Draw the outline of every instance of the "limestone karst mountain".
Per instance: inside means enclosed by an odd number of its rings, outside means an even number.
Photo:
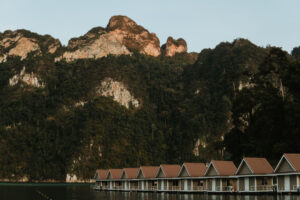
[[[186,53],[187,51],[187,44],[185,40],[181,38],[180,38],[176,40],[175,41],[172,37],[168,37],[166,44],[163,45],[162,48],[165,52],[164,55],[167,56],[173,56],[177,53]]]
[[[299,82],[299,48],[295,48],[291,55],[275,47],[260,47],[245,39],[238,39],[231,42],[222,42],[212,49],[204,49],[198,53],[187,53],[187,43],[182,39],[168,38],[167,43],[161,46],[157,37],[125,16],[113,16],[105,28],[95,27],[83,36],[71,39],[67,46],[62,46],[59,41],[47,35],[43,36],[23,30],[0,32],[0,131],[0,179],[19,181],[26,177],[30,180],[64,180],[69,174],[82,180],[92,178],[95,168],[111,168],[123,166],[154,165],[161,163],[177,163],[185,161],[204,161],[213,158],[225,159],[250,152],[254,156],[268,156],[273,159],[284,151],[300,150],[295,142],[299,140]],[[275,82],[282,84],[284,91],[284,98],[278,92],[278,84],[269,84]],[[271,141],[267,153],[264,137]],[[233,140],[223,144],[229,134]],[[234,126],[240,129],[235,132],[231,132]],[[242,148],[236,149],[238,145]]]
[[[0,62],[5,62],[8,56],[20,56],[22,60],[26,58],[29,53],[34,52],[34,55],[39,55],[47,53],[54,54],[55,52],[55,60],[58,61],[64,59],[67,61],[71,61],[76,59],[99,58],[112,54],[113,55],[130,55],[135,52],[156,57],[161,55],[162,49],[164,50],[166,56],[173,56],[177,53],[187,53],[187,43],[182,39],[175,40],[171,37],[169,37],[166,44],[161,47],[159,39],[155,33],[151,33],[146,29],[135,22],[127,16],[118,15],[111,17],[108,24],[105,28],[101,27],[97,27],[93,28],[84,35],[79,37],[70,39],[67,46],[62,48],[59,40],[55,39],[48,35],[43,36],[26,30],[7,31],[1,34],[0,35]]]
[[[41,35],[25,30],[18,30],[14,31],[5,31],[4,33],[0,33],[0,62],[5,62],[8,56],[19,56],[22,60],[27,58],[28,54],[32,53],[32,51],[34,55],[39,55],[48,53],[53,54],[55,53],[57,49],[61,47],[60,41],[48,35]]]
[[[160,55],[160,42],[158,38],[155,34],[150,32],[141,26],[136,24],[133,20],[125,16],[112,16],[106,28],[98,27],[92,29],[87,33],[83,36],[78,38],[72,38],[69,42],[66,52],[63,53],[62,57],[68,61],[80,58],[100,58],[106,56],[110,54],[116,55],[127,54],[132,54],[134,51],[140,53],[153,56],[157,56]]]

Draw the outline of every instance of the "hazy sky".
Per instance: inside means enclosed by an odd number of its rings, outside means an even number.
[[[27,29],[40,34],[49,34],[56,38],[60,39],[63,44],[67,44],[68,40],[73,37],[77,37],[84,34],[93,27],[98,26],[106,26],[110,17],[114,15],[126,15],[150,31],[156,33],[163,45],[169,35],[175,38],[182,37],[187,41],[189,51],[200,51],[204,48],[213,48],[219,43],[223,41],[230,41],[240,37],[246,38],[260,46],[272,45],[281,47],[290,52],[294,46],[300,46],[300,0],[104,0],[0,0],[0,33],[8,29],[13,30],[22,28]]]

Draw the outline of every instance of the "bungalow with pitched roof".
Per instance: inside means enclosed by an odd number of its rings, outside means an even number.
[[[157,166],[141,166],[138,171],[136,179],[137,178],[139,181],[139,189],[140,187],[142,191],[153,191],[157,190],[157,180],[155,177],[159,167]]]
[[[179,186],[181,191],[205,191],[206,187],[206,183],[204,178],[205,170],[206,172],[206,167],[204,163],[183,163],[183,164],[178,174],[178,177],[181,178],[179,182]]]
[[[138,188],[138,180],[137,182],[136,178],[139,168],[124,168],[120,177],[121,181],[122,187],[121,189],[126,191],[131,190],[137,190]]]
[[[109,185],[109,189],[112,190],[116,190],[120,189],[121,185],[122,187],[122,182],[120,180],[121,175],[123,171],[122,169],[109,169],[107,174],[106,179],[108,179],[109,183],[110,183]]]
[[[234,175],[237,169],[233,162],[231,161],[220,161],[212,160],[209,165],[205,173],[205,177],[207,178],[206,183],[206,191],[211,192],[229,192],[236,191],[237,181]]]
[[[98,189],[103,190],[107,189],[108,183],[106,179],[106,178],[108,171],[109,170],[103,169],[98,169],[97,171],[96,169],[95,178],[96,183],[95,187],[97,187],[94,189]]]
[[[180,165],[172,165],[162,164],[158,169],[157,174],[156,172],[156,177],[158,180],[158,191],[171,191],[178,190],[179,188],[179,181],[177,177],[180,169],[181,168]]]
[[[300,190],[300,154],[285,153],[281,158],[274,171],[275,174],[276,172],[277,180],[277,191],[282,192],[295,192]]]
[[[255,158],[245,157],[241,162],[235,174],[237,176],[238,180],[238,191],[241,192],[262,192],[273,191],[274,187],[273,186],[273,177],[274,179],[273,169],[269,162],[264,158]]]

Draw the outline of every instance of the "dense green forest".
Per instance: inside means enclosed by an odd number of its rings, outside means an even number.
[[[161,163],[181,163],[185,161],[208,161],[212,159],[224,159],[239,162],[243,156],[265,156],[274,164],[283,152],[300,152],[300,146],[296,141],[300,141],[300,58],[299,47],[294,49],[291,55],[277,47],[259,47],[244,39],[238,39],[231,43],[221,43],[213,49],[203,49],[196,60],[188,53],[177,54],[173,57],[160,56],[152,57],[136,53],[132,55],[110,56],[99,59],[83,59],[70,62],[61,61],[54,62],[55,55],[48,54],[32,55],[22,61],[17,57],[9,57],[7,61],[0,65],[0,177],[15,180],[26,176],[31,180],[65,180],[66,174],[74,174],[83,179],[91,178],[96,168],[132,167],[143,165],[157,165]],[[127,108],[110,98],[95,94],[95,90],[107,76],[125,84],[132,95],[142,102],[138,108],[131,106]],[[26,72],[38,74],[45,87],[33,87],[20,82],[14,86],[9,85],[10,78],[19,73],[26,65]],[[79,102],[86,102],[80,106],[75,105]]]

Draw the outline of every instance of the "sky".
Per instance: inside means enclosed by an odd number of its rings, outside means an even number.
[[[98,26],[106,27],[111,16],[116,15],[125,15],[131,18],[138,24],[155,33],[159,37],[161,45],[165,43],[169,35],[176,39],[180,37],[185,39],[188,45],[188,52],[199,52],[205,48],[213,48],[221,42],[229,41],[230,42],[237,38],[244,38],[248,39],[256,45],[264,47],[268,45],[281,47],[285,50],[289,52],[295,47],[300,45],[300,0],[104,0],[0,0],[0,32],[7,30],[26,29],[41,34],[49,34],[58,39],[66,46],[69,39],[83,35],[92,28]]]

